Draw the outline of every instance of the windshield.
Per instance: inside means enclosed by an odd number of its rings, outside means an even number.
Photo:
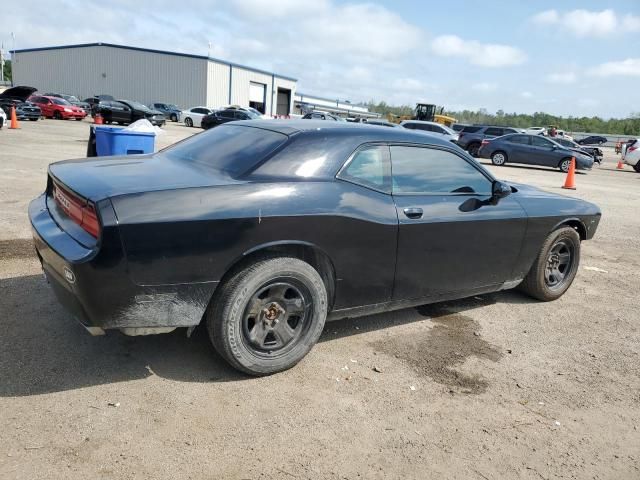
[[[172,104],[167,104],[166,107],[167,109],[178,110],[180,109],[176,106],[178,105]]]
[[[186,162],[223,172],[235,178],[245,173],[256,165],[288,139],[286,135],[268,130],[244,126],[228,125],[222,125],[189,138],[162,151],[162,155],[176,161]]]
[[[138,110],[145,112],[150,112],[150,109],[146,106],[140,103],[133,101],[121,101],[124,102],[133,108],[133,109]]]
[[[67,100],[60,98],[55,97],[51,97],[51,101],[56,104],[61,105],[70,105],[70,104]]]
[[[439,125],[440,129],[441,128],[447,133],[451,135],[457,135],[459,134],[452,129],[444,125]]]
[[[254,114],[255,115],[251,118],[259,117],[263,114],[262,113],[255,109],[251,107],[250,106],[247,110],[247,113],[252,114]]]

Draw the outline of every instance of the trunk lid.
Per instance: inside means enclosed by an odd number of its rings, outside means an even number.
[[[245,183],[233,179],[224,173],[200,167],[196,164],[174,160],[159,154],[137,155],[103,157],[57,162],[49,166],[50,175],[78,195],[94,202],[114,196],[153,191],[183,188],[190,188]]]

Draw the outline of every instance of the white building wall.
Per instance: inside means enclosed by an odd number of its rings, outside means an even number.
[[[270,110],[269,93],[271,89],[271,84],[272,76],[267,74],[260,73],[239,67],[233,66],[231,77],[232,79],[231,104],[245,107],[249,107],[249,87],[251,82],[255,82],[261,84],[266,85],[265,114],[270,115]]]
[[[136,100],[146,104],[156,101],[174,103],[186,108],[207,103],[207,62],[203,59],[105,46],[56,49],[27,52],[17,52],[14,66],[14,84],[34,86],[41,92],[56,92],[76,95],[81,99],[98,94],[109,94],[115,97]]]
[[[296,94],[296,89],[297,83],[291,80],[282,78],[275,76],[274,81],[273,94],[272,92],[273,100],[273,113],[276,114],[277,102],[277,94],[278,88],[288,89],[290,92],[289,113],[293,113],[294,102],[294,98]]]
[[[208,60],[207,94],[206,106],[212,108],[218,108],[229,104],[229,93],[230,65]]]

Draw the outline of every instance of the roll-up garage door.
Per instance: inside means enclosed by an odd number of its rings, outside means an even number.
[[[250,102],[263,103],[265,102],[265,95],[266,85],[260,83],[250,82],[250,86],[249,99]]]

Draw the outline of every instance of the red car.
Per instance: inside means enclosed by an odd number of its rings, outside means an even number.
[[[29,101],[40,107],[43,116],[47,118],[64,119],[68,119],[72,118],[79,121],[85,118],[87,114],[83,109],[75,106],[62,98],[47,96],[40,96],[37,95],[29,97]]]

